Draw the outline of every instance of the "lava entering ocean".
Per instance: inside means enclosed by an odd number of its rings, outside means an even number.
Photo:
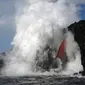
[[[4,60],[5,62],[5,64],[1,72],[4,75],[8,75],[6,76],[13,75],[27,75],[31,73],[29,72],[41,72],[50,71],[52,67],[56,67],[53,64],[54,61],[56,61],[60,63],[56,63],[58,68],[60,72],[64,73],[68,74],[72,74],[81,70],[82,70],[81,62],[80,58],[81,58],[80,52],[78,46],[78,45],[74,40],[74,35],[70,32],[67,30],[67,26],[68,26],[75,21],[79,21],[78,12],[78,5],[77,7],[78,2],[78,0],[76,4],[76,0],[75,1],[74,3],[74,0],[52,0],[20,0],[20,2],[17,2],[17,6],[16,7],[17,11],[16,16],[16,34],[12,42],[13,48],[7,55]],[[58,51],[59,45],[63,39],[66,39],[65,50],[65,52],[64,59],[60,60],[59,58],[56,58],[56,54]],[[65,71],[63,72],[63,67]],[[66,33],[63,31],[66,30]],[[74,56],[75,54],[75,58]]]

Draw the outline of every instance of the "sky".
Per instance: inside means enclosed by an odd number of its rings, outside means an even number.
[[[85,5],[81,5],[82,9],[80,12],[80,15],[81,19],[85,20]]]
[[[9,50],[10,48],[11,50],[12,45],[11,47],[11,43],[15,34],[15,28],[16,28],[14,20],[15,14],[15,0],[0,0],[0,52],[5,52]],[[79,12],[80,19],[83,20],[81,19],[85,20],[85,5],[83,4],[81,4],[80,7],[82,8]]]
[[[15,4],[14,6],[15,1],[14,3],[15,0],[0,0],[0,52],[2,52],[6,51],[11,48],[11,44],[10,44],[14,36],[15,32],[15,26],[14,22],[15,10]]]

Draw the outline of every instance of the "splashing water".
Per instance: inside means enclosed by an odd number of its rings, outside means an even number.
[[[53,48],[55,48],[57,49],[59,44],[64,37],[63,36],[62,29],[67,27],[69,25],[76,20],[77,22],[79,19],[77,13],[78,10],[77,9],[76,4],[72,3],[70,3],[70,0],[68,0],[68,2],[65,0],[23,0],[22,2],[23,4],[19,3],[21,2],[17,2],[18,4],[18,6],[16,6],[18,10],[15,19],[16,17],[16,34],[14,38],[12,43],[13,47],[12,51],[6,56],[5,61],[5,65],[3,69],[2,70],[2,74],[9,75],[26,75],[33,71],[34,68],[35,70],[35,60],[37,56],[37,53],[38,51],[41,52],[41,55],[39,56],[42,60],[42,56],[44,55],[42,52],[44,48],[45,48],[47,44]],[[68,70],[69,69],[68,67],[69,63],[67,66]],[[72,55],[70,54],[68,52],[68,55]],[[72,60],[72,58],[74,57],[70,56]],[[80,57],[77,59],[80,60]],[[76,63],[78,63],[77,61]]]

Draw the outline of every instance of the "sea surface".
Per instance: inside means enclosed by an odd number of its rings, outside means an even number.
[[[81,77],[75,77],[77,76],[73,77],[69,76],[71,77],[66,76],[64,77],[65,76],[52,75],[46,76],[48,75],[40,75],[36,76],[31,76],[17,77],[0,77],[0,85],[85,85],[85,78],[83,77],[79,78]]]

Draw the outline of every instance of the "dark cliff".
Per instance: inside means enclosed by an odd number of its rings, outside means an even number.
[[[74,38],[75,40],[78,44],[80,48],[81,58],[81,62],[83,66],[84,72],[83,70],[82,74],[85,75],[85,20],[80,20],[82,21],[76,22],[74,23],[69,26],[68,25],[68,30],[72,32],[74,34]]]

